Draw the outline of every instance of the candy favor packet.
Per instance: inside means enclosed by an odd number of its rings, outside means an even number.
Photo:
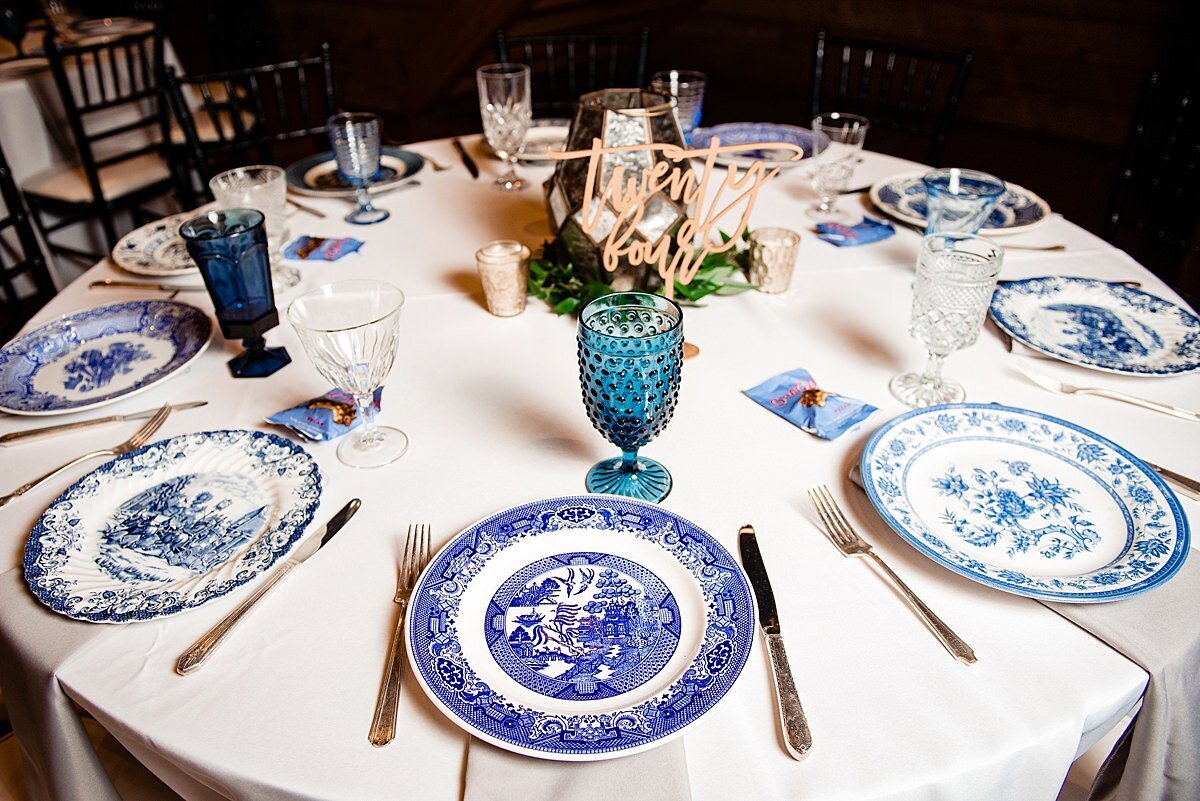
[[[808,371],[798,368],[772,378],[744,392],[756,402],[804,430],[821,438],[834,439],[859,424],[878,409],[865,402],[820,389]]]

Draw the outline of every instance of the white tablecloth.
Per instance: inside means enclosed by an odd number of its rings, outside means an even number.
[[[805,233],[793,289],[785,297],[750,293],[686,311],[685,330],[702,354],[685,365],[678,411],[665,433],[645,450],[670,468],[677,483],[664,505],[698,523],[732,549],[740,524],[753,522],[772,574],[798,686],[815,735],[810,759],[794,763],[779,746],[768,667],[759,648],[727,698],[684,738],[695,799],[1053,799],[1070,763],[1137,703],[1146,681],[1143,670],[1036,602],[987,589],[927,561],[889,532],[844,476],[871,429],[903,410],[885,389],[892,373],[921,365],[922,348],[905,334],[918,235],[903,229],[887,243],[839,250]],[[189,799],[459,799],[467,736],[435,710],[409,677],[401,705],[398,741],[383,751],[368,745],[367,733],[395,611],[391,598],[403,534],[408,522],[430,522],[439,545],[480,516],[529,499],[581,492],[586,469],[615,450],[590,427],[579,397],[573,319],[554,316],[537,300],[517,319],[487,315],[473,264],[474,249],[492,239],[515,238],[536,247],[548,234],[540,191],[502,196],[488,186],[497,164],[479,158],[485,175],[472,182],[446,141],[415,147],[455,168],[421,173],[422,188],[379,198],[393,216],[386,224],[358,229],[339,220],[346,204],[306,200],[330,213],[325,220],[296,212],[290,222],[293,234],[352,235],[367,241],[360,255],[330,265],[304,266],[300,290],[341,278],[371,276],[393,281],[408,293],[397,362],[385,393],[382,421],[407,430],[413,446],[393,467],[360,473],[341,466],[331,444],[307,445],[326,477],[319,521],[357,495],[364,507],[343,534],[286,581],[197,674],[179,678],[171,669],[180,652],[233,607],[244,592],[172,619],[113,627],[57,673],[64,689],[153,771]],[[963,381],[972,400],[992,400],[1057,414],[1103,433],[1148,459],[1186,473],[1200,474],[1195,424],[1097,399],[1052,396],[1020,378],[990,323],[977,345],[948,359],[947,374]],[[234,382],[223,364],[241,345],[220,340],[183,376],[111,408],[114,412],[206,397],[209,407],[171,416],[159,435],[222,427],[262,428],[262,416],[326,390],[291,331],[282,325],[267,340],[288,346],[295,363],[268,379]],[[803,491],[818,482],[831,485],[853,521],[921,597],[974,647],[981,661],[968,668],[951,659],[889,587],[862,563],[843,559],[816,528]],[[862,429],[831,443],[812,438],[747,400],[740,390],[797,365],[808,368],[822,384],[881,407]],[[1152,293],[1176,297],[1135,262],[1068,222],[1056,219],[1009,242],[1068,244],[1068,253],[1009,252],[1004,278],[1057,273],[1143,281]],[[133,430],[130,425],[0,452],[6,481],[47,468],[64,455],[117,441]],[[18,564],[26,533],[47,503],[83,470],[0,510],[0,570]],[[1197,403],[1200,377],[1134,380],[1045,363],[1047,371],[1184,405]],[[752,223],[808,229],[801,207],[813,198],[802,176],[784,174],[762,193]],[[88,292],[84,280],[69,287],[40,317],[145,293]],[[870,154],[857,174],[864,182],[914,165]],[[26,427],[31,421],[3,418],[0,432]],[[119,273],[102,264],[86,280]],[[547,171],[525,167],[539,182]],[[1199,506],[1185,499],[1192,520]]]

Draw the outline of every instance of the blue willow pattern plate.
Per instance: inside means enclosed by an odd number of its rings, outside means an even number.
[[[746,577],[729,552],[697,526],[657,506],[624,498],[592,495],[542,500],[504,511],[468,528],[437,554],[413,593],[405,629],[410,658],[424,690],[455,724],[503,748],[541,758],[574,761],[606,759],[657,747],[698,719],[728,692],[743,668],[755,640],[755,609]]]
[[[110,623],[155,619],[193,608],[244,585],[287,555],[301,539],[317,508],[322,482],[315,461],[296,444],[271,433],[226,430],[188,434],[156,442],[109,461],[75,483],[50,504],[28,536],[23,563],[26,582],[35,596],[54,611],[81,620]]]
[[[286,169],[286,177],[289,189],[297,194],[318,197],[353,197],[356,190],[342,179],[338,171],[335,156],[331,150],[298,160]],[[382,194],[413,178],[424,167],[424,160],[414,153],[397,147],[385,146],[381,148],[380,171],[368,189],[371,194]]]
[[[169,216],[141,227],[125,235],[111,253],[112,260],[122,269],[135,274],[162,277],[185,275],[198,275],[199,271],[187,251],[185,243],[179,233],[180,225],[205,210],[207,206],[195,210]]]
[[[1169,376],[1200,370],[1200,318],[1188,310],[1138,289],[1087,278],[1052,276],[1000,283],[992,298],[990,309],[994,321],[1015,339],[1036,350],[1077,365],[1122,374],[1148,376]]]
[[[994,235],[1026,231],[1050,218],[1051,211],[1047,202],[1032,192],[1015,184],[1007,183],[1005,191],[984,223],[981,233]],[[922,177],[925,173],[915,173],[883,179],[872,186],[869,193],[870,199],[875,206],[888,215],[907,223],[923,228],[926,224],[926,195]]]
[[[201,310],[182,302],[162,300],[141,300],[109,304],[64,315],[10,341],[0,351],[0,411],[26,415],[46,415],[76,412],[102,406],[151,387],[182,370],[205,350],[213,333],[212,321]]]
[[[799,146],[804,150],[802,160],[791,161],[793,152],[767,148],[751,150],[716,157],[716,164],[731,165],[744,168],[758,162],[784,168],[798,166],[813,156],[815,134],[811,130],[789,125],[766,123],[728,123],[695,129],[690,136],[690,146],[694,149],[706,148],[713,137],[719,137],[721,145],[768,143],[782,142]],[[828,138],[821,133],[822,140]]]
[[[1117,600],[1145,592],[1166,582],[1182,565],[1189,551],[1189,526],[1176,497],[1153,470],[1120,446],[1072,423],[1035,412],[993,404],[954,404],[911,411],[887,423],[870,438],[861,458],[862,481],[875,508],[901,537],[923,554],[950,569],[990,587],[1047,601],[1087,603]]]

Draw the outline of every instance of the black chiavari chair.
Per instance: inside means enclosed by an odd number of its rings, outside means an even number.
[[[327,118],[336,113],[331,50],[329,43],[324,43],[317,56],[280,63],[194,76],[179,76],[171,66],[165,69],[165,82],[173,111],[185,138],[200,185],[199,195],[208,196],[208,181],[217,168],[247,163],[247,159],[264,163],[274,163],[271,153],[272,146],[309,137],[325,136]]]
[[[38,241],[22,195],[17,187],[3,151],[0,149],[0,344],[9,340],[30,317],[56,294],[56,289]]]
[[[631,35],[605,34],[563,34],[515,37],[507,37],[503,29],[495,32],[496,54],[498,61],[523,63],[530,66],[533,113],[535,117],[572,117],[579,96],[588,92],[615,87],[643,87],[647,84],[646,67],[649,47],[650,29],[642,26],[639,33]]]
[[[931,165],[938,165],[955,117],[973,60],[970,48],[958,54],[941,53],[892,43],[835,37],[820,28],[816,38],[812,85],[812,116],[828,111],[842,111],[862,114],[871,121],[872,128],[890,130],[919,141],[929,140],[928,151],[920,155]]]
[[[164,49],[162,33],[159,29],[99,43],[69,45],[47,35],[45,49],[79,156],[80,166],[59,166],[32,176],[22,186],[50,250],[94,262],[105,255],[56,242],[53,235],[66,227],[98,218],[109,252],[120,238],[115,215],[128,210],[136,225],[161,215],[141,210],[142,203],[179,189],[180,175],[170,153],[169,114],[158,80]],[[59,218],[47,223],[47,212]]]

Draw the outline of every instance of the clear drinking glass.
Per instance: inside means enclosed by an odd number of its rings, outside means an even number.
[[[977,234],[1006,189],[1004,181],[992,175],[974,170],[955,168],[942,168],[926,173],[922,178],[926,193],[926,204],[927,234],[959,232],[957,233]]]
[[[888,386],[895,397],[910,407],[919,408],[944,403],[961,402],[966,397],[963,386],[942,378],[942,363],[950,353],[974,344],[978,337],[996,285],[1004,254],[1003,248],[985,239],[967,234],[950,233],[924,236],[916,269],[909,333],[927,347],[928,359],[924,371],[897,374]]]
[[[521,190],[524,185],[514,169],[532,119],[530,69],[526,65],[510,63],[496,63],[479,68],[476,73],[483,130],[487,142],[506,165],[506,169],[493,185],[503,191]]]
[[[216,175],[209,181],[209,188],[220,207],[225,209],[246,208],[256,209],[264,215],[272,270],[272,280],[281,289],[292,287],[299,283],[300,275],[298,270],[283,264],[283,245],[289,233],[286,220],[286,199],[287,193],[286,172],[279,167],[266,165],[256,165],[236,168]]]
[[[343,219],[353,224],[366,225],[384,221],[391,215],[388,211],[374,207],[370,201],[368,186],[380,173],[381,123],[377,115],[366,113],[342,113],[330,117],[327,122],[329,136],[334,150],[339,172],[345,181],[356,188],[358,206]]]
[[[753,230],[749,237],[749,281],[762,293],[782,293],[788,290],[798,253],[800,242],[800,235],[793,231],[780,227],[767,227]]]
[[[346,436],[336,452],[340,460],[353,468],[376,468],[393,462],[407,451],[409,440],[399,429],[377,425],[374,418],[373,396],[391,370],[397,350],[400,311],[404,302],[404,294],[391,284],[372,280],[349,280],[322,286],[297,298],[288,308],[287,316],[311,360],[325,380],[354,396],[362,425]]]
[[[676,114],[685,143],[689,142],[692,131],[699,126],[707,80],[706,74],[698,71],[690,70],[671,70],[654,73],[650,86],[652,90],[671,96],[676,100]]]
[[[837,208],[838,194],[848,189],[870,125],[869,121],[861,116],[839,112],[820,114],[813,118],[811,129],[813,133],[813,177],[814,187],[820,195],[820,201],[809,208],[807,212],[810,217],[825,222],[840,222],[850,224],[858,222],[862,215],[854,215]]]

